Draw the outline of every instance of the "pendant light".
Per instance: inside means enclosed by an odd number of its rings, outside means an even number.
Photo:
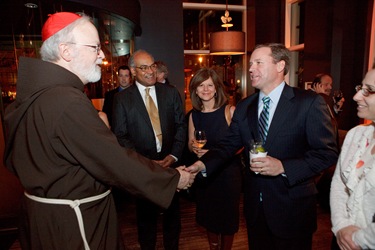
[[[245,33],[241,31],[229,31],[228,28],[233,26],[231,22],[232,18],[229,16],[228,5],[228,0],[226,0],[226,8],[224,16],[221,17],[221,21],[223,22],[222,27],[224,27],[227,29],[224,31],[214,32],[210,34],[210,55],[236,55],[245,54]]]

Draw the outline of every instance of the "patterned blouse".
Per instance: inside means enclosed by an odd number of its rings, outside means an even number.
[[[341,229],[350,225],[354,225],[361,228],[353,234],[353,241],[363,249],[375,249],[375,151],[374,124],[368,125],[361,125],[354,128],[349,131],[345,139],[331,184],[331,195],[330,199],[331,209],[332,230],[335,234]]]

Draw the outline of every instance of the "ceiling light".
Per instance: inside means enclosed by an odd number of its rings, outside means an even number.
[[[38,5],[34,3],[25,3],[25,5],[24,3],[25,7],[33,9],[38,8]]]
[[[230,23],[233,19],[229,16],[228,5],[228,0],[226,2],[226,10],[224,16],[221,17],[221,21],[223,22],[222,27],[226,27],[226,31],[214,32],[210,34],[210,55],[236,55],[245,54],[245,33],[241,31],[228,31],[228,28],[234,25]]]

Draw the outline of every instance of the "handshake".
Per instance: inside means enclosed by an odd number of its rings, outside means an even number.
[[[178,191],[181,190],[189,188],[193,183],[196,175],[205,168],[205,167],[203,163],[204,162],[198,161],[192,165],[188,167],[184,166],[177,167],[176,170],[180,173],[180,177],[177,188]]]

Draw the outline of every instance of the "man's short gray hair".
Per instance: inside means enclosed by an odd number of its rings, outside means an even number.
[[[59,60],[60,59],[59,48],[59,44],[69,42],[75,42],[75,38],[72,32],[74,28],[75,28],[80,25],[87,22],[91,22],[91,18],[90,17],[86,15],[82,15],[82,16],[83,17],[78,19],[59,31],[57,33],[45,40],[40,50],[41,58],[42,60],[50,62],[55,62]]]

